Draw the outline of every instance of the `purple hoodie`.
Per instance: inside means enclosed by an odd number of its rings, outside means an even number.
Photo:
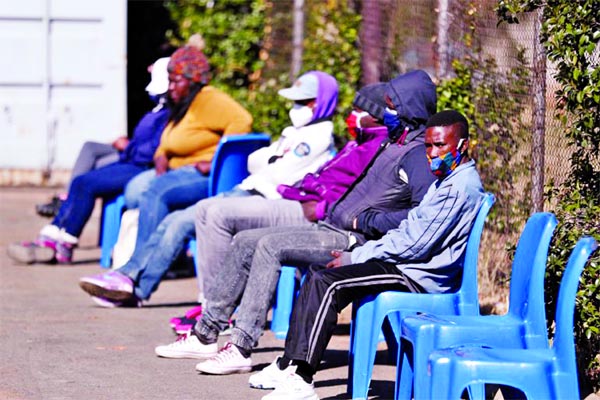
[[[312,123],[326,119],[331,119],[336,109],[338,97],[338,85],[336,79],[324,72],[318,71],[310,71],[306,74],[316,75],[318,82],[318,91],[316,101],[316,106],[313,112],[313,116],[311,122]]]
[[[279,185],[277,189],[283,198],[302,202],[317,201],[316,210],[316,217],[320,220],[324,219],[329,205],[337,201],[340,197],[358,177],[371,160],[383,140],[387,138],[387,128],[383,126],[378,128],[371,128],[363,133],[365,142],[360,144],[355,141],[350,141],[339,151],[335,157],[323,165],[317,172],[308,174],[293,186]]]

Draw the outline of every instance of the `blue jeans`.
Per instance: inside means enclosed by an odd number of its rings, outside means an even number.
[[[105,198],[120,194],[128,181],[136,175],[144,171],[144,167],[138,166],[131,164],[118,162],[106,166],[86,173],[75,178],[71,184],[67,200],[62,205],[52,224],[65,229],[68,234],[79,237],[94,208],[96,198],[100,197]]]
[[[139,207],[140,214],[136,242],[136,248],[144,245],[151,235],[157,228],[160,223],[171,211],[185,208],[207,197],[208,193],[208,186],[209,178],[198,172],[194,166],[185,166],[174,170],[171,170],[162,175],[155,177],[150,183],[149,187],[141,196]]]
[[[125,187],[124,191],[125,205],[127,209],[135,209],[139,207],[139,203],[141,199],[142,195],[149,187],[152,180],[156,177],[156,173],[155,169],[150,169],[138,175],[129,181]]]
[[[83,144],[72,170],[71,182],[77,177],[95,169],[98,169],[112,163],[119,161],[119,153],[111,144],[88,141]]]
[[[135,283],[134,293],[138,298],[146,300],[150,298],[152,293],[157,289],[163,277],[172,263],[185,248],[190,239],[195,238],[194,218],[199,202],[182,210],[174,211],[164,218],[143,246],[137,246],[130,260],[117,271],[130,277]],[[212,198],[237,197],[250,196],[249,192],[235,188],[230,191],[218,195]]]

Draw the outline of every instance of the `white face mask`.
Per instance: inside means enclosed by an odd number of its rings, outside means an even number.
[[[289,112],[289,116],[293,126],[297,128],[303,127],[311,121],[313,116],[313,111],[311,107],[295,104],[294,104],[292,109]]]

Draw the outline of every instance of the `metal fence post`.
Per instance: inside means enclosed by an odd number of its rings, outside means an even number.
[[[533,97],[533,126],[532,149],[532,195],[534,212],[543,211],[544,201],[544,186],[545,132],[546,102],[546,52],[544,47],[541,42],[540,32],[543,20],[543,8],[536,10],[536,14],[533,53],[533,79],[532,83]]]

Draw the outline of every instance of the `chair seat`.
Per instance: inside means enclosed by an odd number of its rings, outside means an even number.
[[[472,384],[491,383],[516,387],[523,391],[528,399],[546,399],[557,398],[553,395],[554,389],[538,377],[553,373],[556,357],[554,352],[549,349],[514,349],[484,348],[477,346],[461,346],[453,348],[438,350],[431,354],[429,358],[431,373],[449,377],[449,381],[461,384],[455,385],[452,389],[441,386],[431,388],[431,399],[442,398],[459,399],[464,388]],[[554,379],[560,378],[555,374]]]

